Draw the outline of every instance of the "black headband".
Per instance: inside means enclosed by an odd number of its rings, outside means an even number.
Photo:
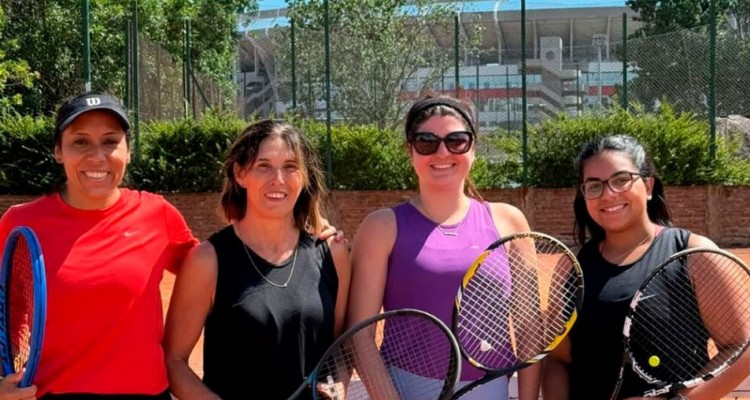
[[[424,111],[430,108],[438,106],[446,106],[458,112],[465,120],[469,126],[470,131],[476,136],[476,131],[473,119],[462,104],[455,100],[445,97],[433,97],[421,101],[415,104],[410,111],[407,117],[406,126],[406,134],[409,135],[415,119]]]

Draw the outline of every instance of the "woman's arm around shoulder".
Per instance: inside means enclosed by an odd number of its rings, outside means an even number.
[[[530,226],[524,214],[515,206],[505,203],[487,203],[489,204],[493,219],[500,235],[505,236],[509,235],[513,233],[524,232],[530,231]]]
[[[198,376],[189,367],[189,357],[201,334],[206,318],[212,307],[218,274],[218,262],[214,247],[207,240],[191,250],[184,262],[176,279],[167,316],[163,342],[170,386],[173,393],[182,400],[203,399],[216,400],[218,396],[205,387]]]
[[[370,213],[361,224],[355,236],[352,247],[352,276],[349,300],[349,308],[347,312],[347,326],[350,326],[380,312],[382,305],[386,282],[389,257],[397,236],[396,219],[393,210],[385,208]]]
[[[348,305],[348,301],[351,278],[351,264],[349,251],[346,244],[342,241],[338,240],[334,234],[326,240],[331,252],[337,275],[338,281],[338,290],[336,298],[334,330],[334,334],[337,338],[343,332],[345,325],[346,312]]]

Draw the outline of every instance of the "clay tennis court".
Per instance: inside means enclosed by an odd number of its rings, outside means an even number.
[[[166,272],[163,280],[161,284],[162,295],[162,299],[165,311],[166,312],[174,281],[174,275],[170,273]],[[190,364],[194,371],[200,376],[202,376],[202,335],[190,358]],[[750,379],[748,379],[747,383],[740,388],[742,389],[737,391],[733,394],[737,397],[727,397],[721,400],[750,400]],[[746,263],[750,264],[750,248],[744,248],[742,249],[731,249],[731,251],[741,257]]]

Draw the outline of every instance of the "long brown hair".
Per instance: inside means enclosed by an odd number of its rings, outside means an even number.
[[[474,137],[473,147],[476,143],[477,136],[475,110],[471,103],[451,97],[443,95],[437,95],[428,94],[413,104],[407,114],[405,122],[405,135],[408,146],[411,139],[421,125],[432,116],[451,116],[463,122],[466,129],[471,132]],[[482,201],[482,197],[476,188],[469,176],[465,177],[465,191],[468,196]]]
[[[263,141],[271,137],[278,137],[282,139],[293,153],[301,168],[304,186],[295,204],[293,211],[295,223],[298,229],[317,233],[322,230],[322,224],[323,214],[322,209],[328,194],[324,184],[323,173],[314,148],[306,137],[293,126],[284,121],[278,120],[264,120],[248,125],[229,149],[223,167],[224,182],[220,200],[220,210],[223,216],[228,222],[240,220],[245,217],[247,210],[247,190],[237,183],[234,171],[235,165],[240,169],[245,169],[253,165],[257,158],[260,146]]]

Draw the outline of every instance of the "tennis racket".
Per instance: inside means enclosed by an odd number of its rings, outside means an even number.
[[[435,317],[419,310],[401,309],[383,313],[362,321],[345,332],[327,349],[318,364],[290,399],[295,399],[307,388],[311,388],[313,399],[349,400],[368,399],[391,400],[440,400],[449,398],[460,376],[460,357],[458,347],[448,327]]]
[[[623,330],[625,349],[624,361],[612,399],[618,398],[624,379],[626,365],[630,363],[634,372],[651,386],[634,395],[650,397],[674,392],[680,389],[692,387],[721,374],[743,354],[750,342],[750,268],[734,254],[714,248],[691,248],[674,254],[656,268],[643,283],[632,299]],[[622,393],[629,396],[634,394]]]
[[[19,386],[24,387],[30,386],[34,378],[40,357],[46,314],[46,285],[44,264],[39,242],[34,232],[28,227],[21,226],[13,229],[6,240],[0,272],[0,357],[4,375],[20,372],[25,368],[25,372]]]
[[[580,266],[574,254],[560,241],[548,235],[536,232],[525,232],[511,235],[493,243],[477,259],[465,274],[456,298],[453,316],[453,330],[464,358],[472,365],[486,372],[485,376],[455,392],[454,398],[459,398],[485,383],[538,362],[557,346],[567,334],[575,321],[583,298],[583,278]]]

